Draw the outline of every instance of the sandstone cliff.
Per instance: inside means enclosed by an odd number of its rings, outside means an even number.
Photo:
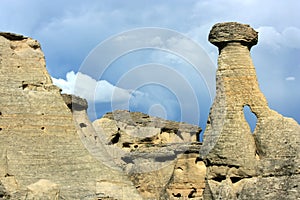
[[[130,180],[119,171],[114,170],[99,162],[86,150],[78,136],[74,123],[72,113],[63,100],[59,89],[53,85],[46,69],[44,57],[38,42],[30,38],[10,33],[0,33],[0,99],[0,157],[0,180],[5,189],[5,193],[10,193],[12,199],[94,199],[98,197],[114,197],[120,199],[141,199]],[[106,189],[99,191],[99,181],[106,182],[102,187],[110,187],[105,194]],[[113,187],[119,188],[119,192],[109,191]],[[42,188],[49,188],[44,192]]]

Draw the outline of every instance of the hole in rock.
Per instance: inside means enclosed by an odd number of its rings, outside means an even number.
[[[2,128],[0,128],[0,131],[2,131]]]
[[[24,83],[22,83],[22,89],[25,90],[28,86],[28,84]]]
[[[177,167],[177,171],[178,171],[182,172],[183,170],[183,168],[179,167]]]
[[[122,144],[123,148],[130,148],[130,143],[125,142],[124,144],[123,142],[123,146]]]
[[[201,161],[204,161],[199,157],[198,156],[195,160],[195,164],[196,164]]]
[[[45,128],[46,127],[41,127],[41,130],[44,130]]]
[[[188,194],[188,198],[194,198],[195,197],[195,193],[197,193],[197,189],[196,188],[192,188],[192,191]]]
[[[138,148],[138,145],[134,145],[134,148]]]
[[[250,107],[249,105],[245,105],[243,109],[244,112],[244,116],[250,127],[251,132],[253,133],[255,129],[257,121],[257,119],[256,115],[252,112]]]
[[[143,139],[142,138],[141,142],[152,142],[153,139],[151,137],[147,137]]]
[[[120,133],[116,133],[112,139],[111,138],[111,143],[114,144],[118,143],[121,136]],[[124,144],[123,145],[124,147]]]
[[[240,177],[230,177],[232,183],[235,183],[243,179]]]
[[[161,129],[161,133],[164,132],[171,133],[175,133],[173,132],[177,133],[179,131],[177,130],[172,128],[162,127]]]
[[[81,123],[79,124],[80,128],[86,127],[88,126],[84,123]]]
[[[22,86],[19,88],[23,87],[22,88],[24,91],[28,86],[27,82],[26,84],[25,81],[22,81]]]
[[[0,116],[2,116],[2,112],[0,112]]]
[[[211,179],[218,182],[223,182],[221,181],[226,180],[226,176],[218,175],[220,176],[217,176]]]
[[[173,193],[171,194],[175,197],[181,197],[181,194],[179,193],[175,194]]]

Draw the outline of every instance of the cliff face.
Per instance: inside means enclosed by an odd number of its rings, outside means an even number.
[[[300,197],[299,186],[300,178],[299,174],[300,128],[299,124],[293,119],[284,117],[268,107],[267,101],[258,86],[256,74],[250,55],[250,48],[257,43],[257,32],[247,25],[236,23],[221,23],[214,26],[211,31],[209,37],[210,42],[217,46],[219,50],[217,77],[217,94],[213,105],[211,109],[206,131],[204,134],[204,144],[201,150],[201,156],[205,160],[207,168],[207,177],[205,199],[296,199]],[[257,122],[255,130],[252,134],[250,128],[245,119],[243,108],[248,105],[257,118]]]
[[[63,100],[60,93],[60,89],[52,85],[51,79],[46,70],[44,56],[37,41],[23,36],[7,33],[0,33],[0,103],[0,180],[6,191],[11,194],[12,199],[30,199],[85,199],[99,196],[113,196],[109,192],[105,194],[97,194],[97,184],[100,180],[113,183],[102,187],[115,185],[127,192],[120,195],[114,190],[115,196],[130,195],[130,199],[141,199],[129,179],[118,171],[112,169],[94,159],[85,148],[78,136],[74,123],[72,113]]]

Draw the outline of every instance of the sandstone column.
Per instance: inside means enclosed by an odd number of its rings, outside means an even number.
[[[242,167],[253,168],[249,164],[249,160],[254,164],[256,151],[254,139],[249,126],[244,117],[243,109],[247,104],[257,116],[258,114],[255,110],[262,109],[268,110],[265,98],[259,89],[257,81],[256,74],[249,52],[250,48],[257,43],[257,32],[248,26],[236,23],[226,23],[222,24],[216,24],[212,29],[209,36],[209,41],[219,48],[218,69],[216,74],[217,84],[216,98],[212,107],[205,134],[204,135],[204,141],[206,145],[203,149],[202,155],[209,153],[206,158],[211,164],[228,165],[234,165],[238,167]]]
[[[298,187],[300,180],[299,174],[300,130],[299,124],[293,119],[284,117],[276,112],[270,109],[266,99],[260,90],[258,84],[255,70],[250,55],[250,50],[253,45],[257,44],[258,37],[258,33],[248,25],[241,24],[233,22],[215,24],[209,34],[209,41],[218,47],[219,51],[218,66],[216,77],[217,84],[216,95],[209,117],[204,135],[204,143],[199,156],[205,161],[207,167],[206,186],[204,194],[204,199],[296,199],[300,197],[299,190],[293,189]],[[249,106],[252,112],[256,115],[257,119],[255,130],[252,134],[249,126],[245,119],[243,110],[244,106]]]

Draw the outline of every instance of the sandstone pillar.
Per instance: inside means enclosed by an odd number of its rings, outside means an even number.
[[[241,24],[233,22],[215,24],[209,34],[209,41],[218,47],[219,51],[218,66],[216,77],[216,97],[212,106],[204,135],[204,143],[199,156],[205,161],[207,168],[206,186],[203,199],[295,199],[300,196],[299,192],[291,188],[298,187],[299,177],[300,126],[295,120],[285,117],[270,109],[266,99],[260,90],[258,84],[255,69],[252,62],[250,54],[250,50],[253,45],[257,44],[258,38],[258,33],[248,25]],[[245,118],[243,110],[244,106],[249,106],[251,110],[257,117],[257,122],[253,134]],[[274,188],[278,187],[282,188],[279,190]]]
[[[257,43],[257,32],[248,26],[235,23],[216,24],[212,29],[209,36],[209,41],[219,48],[218,68],[216,75],[217,86],[216,97],[209,117],[206,131],[204,135],[204,141],[207,145],[203,150],[202,155],[208,154],[206,158],[211,164],[226,165],[234,165],[237,167],[245,167],[250,169],[254,167],[248,164],[255,164],[255,142],[249,126],[244,117],[243,109],[247,104],[257,116],[258,114],[257,110],[262,109],[268,111],[267,103],[262,93],[260,92],[257,81],[256,74],[249,52],[250,48]],[[210,140],[210,144],[206,143]]]

